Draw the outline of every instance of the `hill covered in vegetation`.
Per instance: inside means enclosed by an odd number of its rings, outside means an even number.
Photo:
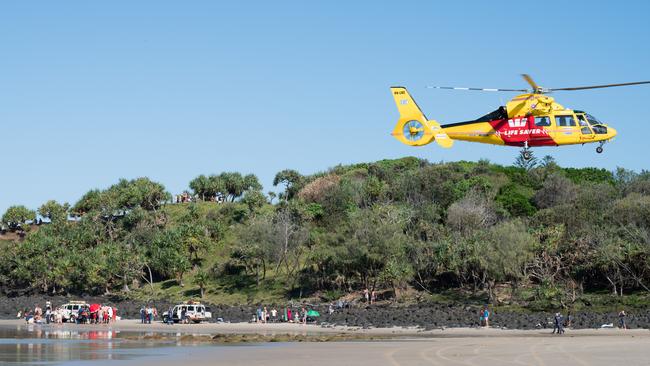
[[[434,164],[421,159],[407,158],[333,168],[307,177],[294,170],[279,171],[274,182],[283,192],[263,194],[256,176],[233,173],[197,177],[188,184],[194,202],[176,203],[162,185],[145,178],[123,180],[104,190],[91,190],[72,206],[49,200],[35,212],[19,205],[9,208],[2,218],[5,234],[0,237],[0,286],[6,295],[47,294],[99,295],[112,294],[135,298],[172,298],[203,297],[214,303],[249,303],[315,297],[329,301],[366,288],[391,301],[416,297],[474,298],[478,301],[541,308],[586,304],[596,296],[618,301],[630,292],[643,297],[650,285],[650,173],[619,170],[561,168],[548,157],[536,166],[517,167],[496,165],[485,161]],[[42,219],[42,225],[29,224]]]

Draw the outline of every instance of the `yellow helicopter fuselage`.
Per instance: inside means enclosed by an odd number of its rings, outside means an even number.
[[[437,121],[427,119],[405,88],[394,86],[391,90],[400,114],[400,118],[392,134],[399,141],[412,146],[422,146],[435,141],[443,147],[451,147],[454,140],[500,145],[531,147],[538,146],[556,146],[610,141],[617,134],[616,130],[605,125],[590,115],[582,111],[567,109],[548,96],[535,93],[527,93],[516,96],[503,107],[475,120],[440,125]]]

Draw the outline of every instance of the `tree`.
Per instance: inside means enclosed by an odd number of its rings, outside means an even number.
[[[247,205],[249,209],[249,211],[253,212],[262,207],[263,205],[268,203],[267,199],[261,191],[255,190],[250,190],[245,192],[241,201],[243,203]]]
[[[273,181],[273,185],[276,186],[282,183],[285,187],[284,193],[280,197],[288,200],[292,199],[300,190],[304,185],[304,178],[300,173],[295,170],[291,169],[286,169],[277,173]]]
[[[547,208],[563,204],[571,203],[577,198],[577,189],[575,184],[567,178],[560,174],[551,174],[543,183],[543,187],[535,193],[533,200],[538,208]]]
[[[60,204],[54,200],[49,200],[38,209],[38,214],[47,219],[54,225],[59,226],[67,221],[68,217],[68,212],[71,206],[67,203]]]
[[[476,191],[472,191],[462,199],[452,204],[447,211],[447,223],[453,230],[466,235],[476,230],[488,227],[495,223],[496,217],[492,203]]]
[[[18,230],[24,230],[25,228],[24,224],[28,221],[33,221],[36,219],[36,215],[35,211],[27,209],[24,205],[16,205],[14,206],[10,206],[2,216],[2,221],[9,229],[13,231]]]
[[[204,290],[209,278],[208,273],[201,269],[199,269],[195,275],[194,277],[194,281],[199,288],[201,298],[205,297],[204,296]]]
[[[516,167],[521,168],[527,171],[529,171],[536,167],[538,164],[538,159],[534,156],[532,151],[530,150],[527,151],[530,156],[527,160],[524,154],[526,153],[522,150],[515,160],[514,165]]]
[[[72,207],[72,212],[79,216],[94,211],[105,217],[111,217],[123,215],[128,210],[138,207],[148,211],[155,211],[160,207],[162,203],[171,199],[171,195],[167,192],[162,184],[150,180],[149,178],[144,177],[131,180],[122,179],[116,184],[103,191],[96,189],[88,192]]]
[[[301,246],[308,237],[308,231],[302,224],[300,214],[295,206],[284,206],[277,211],[273,219],[274,231],[273,242],[276,254],[276,273],[282,264],[284,264],[288,276],[292,277],[300,262],[300,258]]]
[[[491,228],[487,236],[488,247],[485,254],[487,261],[487,281],[490,300],[495,300],[493,291],[496,283],[503,282],[510,282],[514,293],[520,282],[526,277],[526,267],[532,258],[535,241],[534,237],[528,233],[523,221],[516,221],[510,221],[501,223]]]
[[[189,182],[189,187],[193,190],[194,194],[198,195],[204,200],[214,198],[220,194],[225,194],[225,185],[223,181],[220,176],[212,175],[208,177],[204,175],[200,175]]]
[[[273,236],[274,230],[271,217],[263,215],[258,215],[250,220],[245,228],[242,226],[237,229],[234,241],[232,246],[231,259],[234,263],[238,263],[244,266],[246,272],[255,276],[256,284],[259,286],[262,280],[266,278],[268,263],[274,259],[274,251]]]

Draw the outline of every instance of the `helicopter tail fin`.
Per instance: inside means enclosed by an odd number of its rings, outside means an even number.
[[[434,120],[428,120],[415,101],[404,87],[391,87],[391,91],[393,95],[400,117],[392,133],[395,138],[406,145],[415,146],[423,146],[435,140],[441,146],[445,148],[449,148],[453,145],[453,141],[449,137],[444,131],[439,123]]]

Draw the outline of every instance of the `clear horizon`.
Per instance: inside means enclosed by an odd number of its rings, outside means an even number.
[[[498,88],[527,88],[519,74],[528,72],[543,87],[564,87],[648,80],[650,24],[645,19],[650,3],[639,1],[596,5],[587,1],[545,3],[544,8],[555,10],[541,13],[539,4],[506,2],[499,6],[482,2],[438,4],[423,1],[405,4],[368,2],[314,4],[298,2],[228,4],[200,1],[184,4],[151,1],[98,3],[38,1],[0,4],[0,124],[3,132],[0,153],[6,163],[0,189],[0,215],[11,205],[22,204],[34,210],[49,199],[74,204],[88,189],[109,187],[120,179],[146,176],[165,185],[173,195],[182,192],[196,175],[233,171],[256,174],[268,192],[276,172],[290,167],[307,175],[336,165],[413,156],[433,162],[488,159],[497,164],[512,165],[519,149],[457,142],[451,150],[442,149],[434,144],[421,148],[405,147],[389,135],[398,117],[389,89],[392,84],[406,86],[428,117],[446,123],[476,118],[505,103],[515,93],[489,93],[425,89],[427,85]],[[647,118],[638,111],[650,97],[650,85],[558,93],[551,95],[568,108],[585,110],[616,128],[619,134],[599,155],[593,145],[534,149],[536,156],[552,155],[563,167],[649,169],[643,125]]]

